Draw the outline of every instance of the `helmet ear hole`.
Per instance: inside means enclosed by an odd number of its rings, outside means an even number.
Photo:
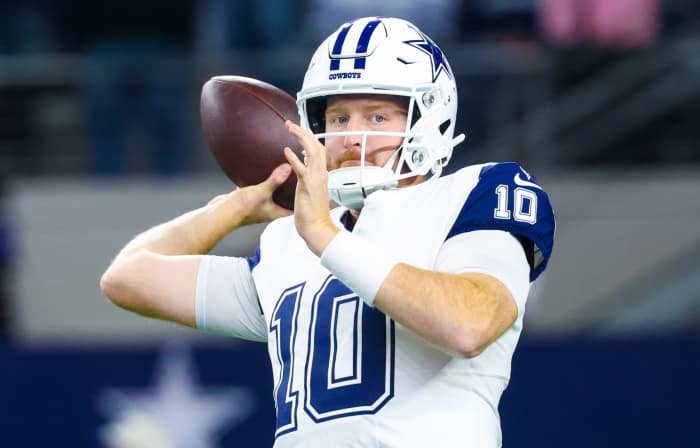
[[[412,128],[421,117],[421,114],[418,108],[419,107],[414,107],[413,110],[411,120],[411,126]]]
[[[440,132],[443,136],[449,128],[451,121],[449,118],[448,120],[444,121],[439,127]]]

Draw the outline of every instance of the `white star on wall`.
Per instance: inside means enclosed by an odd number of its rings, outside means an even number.
[[[196,373],[190,354],[183,348],[166,347],[158,362],[154,385],[146,389],[106,389],[98,397],[98,405],[112,421],[102,432],[104,442],[111,448],[215,448],[218,437],[223,431],[236,425],[250,415],[255,407],[255,395],[246,387],[203,387],[198,384]]]

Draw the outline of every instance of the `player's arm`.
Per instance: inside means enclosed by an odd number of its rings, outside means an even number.
[[[375,298],[374,305],[400,323],[428,340],[462,356],[473,357],[479,354],[513,325],[517,317],[518,309],[512,294],[502,282],[488,274],[475,273],[449,274],[417,268],[400,262],[392,270],[382,284]]]
[[[121,250],[101,278],[100,286],[104,294],[118,306],[143,315],[172,321],[193,327],[195,326],[195,295],[198,270],[203,255],[207,253],[230,232],[243,225],[269,221],[281,216],[290,215],[290,211],[276,205],[271,199],[273,191],[286,180],[290,173],[289,166],[285,164],[277,168],[266,181],[254,186],[238,189],[230,193],[218,196],[204,206],[154,227],[138,235]]]
[[[423,269],[396,261],[355,235],[345,231],[339,232],[324,249],[321,258],[324,265],[369,304],[377,308],[427,340],[458,356],[475,357],[513,325],[518,315],[518,304],[524,305],[528,289],[530,268],[524,251],[519,241],[506,231],[486,230],[460,235],[445,242],[438,256],[437,270]]]

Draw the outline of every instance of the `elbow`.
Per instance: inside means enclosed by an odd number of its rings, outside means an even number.
[[[505,297],[498,300],[498,305],[489,311],[480,313],[478,317],[466,315],[455,321],[452,342],[454,351],[460,356],[467,358],[473,358],[478,356],[503,335],[516,322],[518,311],[515,301]]]
[[[491,319],[480,322],[463,322],[456,330],[452,332],[452,337],[450,341],[451,348],[459,356],[466,358],[473,358],[478,356],[505,333],[514,323],[517,315],[513,313],[512,318],[510,317],[506,320]]]
[[[465,358],[474,358],[481,354],[486,347],[486,346],[474,341],[468,340],[466,341],[461,341],[453,347],[453,351],[460,357]]]
[[[99,285],[102,292],[112,303],[121,308],[131,310],[130,301],[130,291],[128,279],[124,278],[125,274],[125,270],[123,266],[115,266],[113,263],[103,274],[100,279]]]
[[[120,303],[120,292],[119,281],[118,277],[115,272],[114,266],[110,266],[102,275],[100,279],[99,285],[102,293],[114,304],[119,305]]]
[[[451,345],[450,349],[460,357],[465,358],[474,358],[478,356],[487,348],[491,341],[486,332],[478,329],[470,328],[472,329],[463,328],[455,332],[450,345]]]

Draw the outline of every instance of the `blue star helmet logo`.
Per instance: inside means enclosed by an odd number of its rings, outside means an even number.
[[[432,82],[436,82],[435,81],[443,70],[450,79],[452,79],[451,71],[448,63],[441,49],[426,35],[416,30],[416,32],[420,35],[421,39],[417,39],[405,41],[403,42],[427,54],[431,58],[432,66]]]

